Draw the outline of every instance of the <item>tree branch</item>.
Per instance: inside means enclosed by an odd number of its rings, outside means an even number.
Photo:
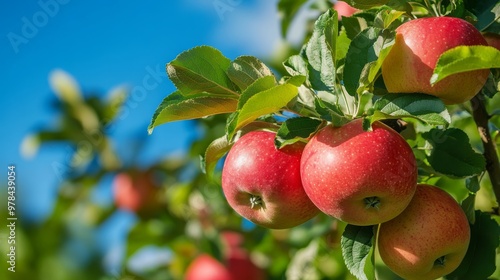
[[[473,117],[477,127],[484,148],[484,152],[483,154],[486,160],[486,169],[489,175],[494,193],[496,198],[497,203],[500,205],[500,164],[498,156],[496,149],[496,145],[493,141],[489,130],[488,123],[490,116],[489,116],[484,103],[483,98],[480,94],[477,94],[471,101],[473,112]],[[496,208],[495,211],[498,216],[499,213],[499,208]]]

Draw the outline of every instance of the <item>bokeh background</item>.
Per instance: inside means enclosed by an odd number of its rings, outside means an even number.
[[[169,157],[179,158],[186,157],[193,143],[204,137],[205,130],[193,121],[176,122],[159,127],[150,137],[147,133],[147,127],[154,111],[164,97],[175,90],[165,72],[165,65],[183,51],[199,45],[210,45],[220,50],[226,56],[233,59],[241,55],[253,55],[264,60],[287,45],[301,42],[304,32],[304,22],[309,16],[307,11],[301,12],[293,24],[287,38],[281,38],[276,1],[260,0],[245,1],[237,0],[134,1],[128,0],[115,2],[64,0],[42,0],[38,1],[0,1],[0,62],[0,82],[2,105],[0,122],[3,135],[0,148],[0,166],[4,171],[0,177],[2,208],[6,208],[7,166],[16,165],[16,215],[18,219],[18,270],[31,270],[31,274],[17,274],[18,280],[36,276],[42,279],[65,279],[65,273],[54,273],[66,264],[76,271],[93,259],[100,274],[119,277],[123,270],[128,232],[141,220],[133,213],[118,209],[109,214],[93,229],[90,242],[97,252],[89,253],[88,243],[79,241],[64,244],[57,255],[75,260],[62,263],[47,251],[47,257],[40,255],[45,249],[32,250],[33,243],[50,243],[52,239],[65,238],[56,230],[36,231],[46,227],[55,211],[61,187],[72,173],[71,159],[75,152],[75,144],[67,141],[50,141],[38,146],[29,141],[29,137],[40,131],[58,129],[61,124],[61,105],[49,78],[57,74],[75,80],[85,98],[95,96],[104,100],[113,90],[127,92],[128,96],[107,134],[116,153],[125,166],[130,165],[146,167]],[[92,188],[91,198],[93,203],[103,208],[113,207],[111,184],[115,173],[103,174]],[[168,262],[172,252],[161,250],[151,250],[138,259],[138,267],[147,267],[148,262]],[[5,257],[8,231],[3,227],[0,231],[2,255]],[[2,275],[14,277],[6,274],[5,262],[2,256]],[[54,220],[64,218],[59,214]]]

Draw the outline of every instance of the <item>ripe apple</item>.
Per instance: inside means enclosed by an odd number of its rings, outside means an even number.
[[[207,254],[201,254],[193,260],[193,261],[188,267],[185,274],[185,280],[233,280],[229,271],[224,265],[217,260],[211,256]]]
[[[155,184],[151,172],[136,170],[130,170],[132,171],[118,173],[113,180],[112,189],[115,202],[118,207],[125,210],[138,213],[139,212],[145,212],[152,211],[158,208],[160,204],[158,199],[159,189]]]
[[[319,211],[309,199],[303,189],[300,174],[300,160],[305,144],[299,142],[277,149],[274,144],[275,133],[267,131],[252,131],[241,137],[230,150],[223,166],[222,175],[222,189],[229,204],[237,213],[256,224],[267,228],[278,229],[290,228],[303,223],[317,215]]]
[[[489,74],[489,69],[469,71],[452,75],[431,86],[430,79],[437,62],[441,54],[450,49],[458,46],[487,45],[483,36],[473,25],[462,19],[450,17],[430,17],[411,20],[404,23],[396,29],[396,39],[392,48],[382,64],[382,74],[387,90],[392,93],[423,93],[437,96],[446,104],[457,104],[465,102],[475,96],[484,85]]]
[[[382,261],[394,272],[403,278],[408,280],[415,279],[421,280],[430,279],[436,279],[452,272],[459,266],[467,251],[470,239],[470,230],[468,221],[459,204],[447,192],[434,186],[422,184],[417,186],[416,192],[409,206],[396,218],[380,225],[378,235],[378,246]]]
[[[362,119],[357,119],[339,127],[327,126],[322,129],[309,141],[304,150],[301,162],[301,173],[304,189],[309,197],[318,208],[323,212],[347,223],[355,225],[372,225],[382,223],[395,217],[407,207],[415,191],[417,182],[417,163],[411,148],[404,139],[395,131],[381,122],[376,122],[372,124],[373,131],[364,131],[362,127]]]
[[[342,16],[347,17],[348,17],[359,11],[359,10],[351,6],[347,3],[343,1],[337,1],[334,5],[334,9],[337,11],[338,15],[338,20],[342,20]]]
[[[485,39],[489,46],[495,47],[496,49],[500,50],[500,34],[492,33],[484,33],[483,35]]]

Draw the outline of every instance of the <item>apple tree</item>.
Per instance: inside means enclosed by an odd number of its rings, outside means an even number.
[[[149,132],[168,122],[197,119],[208,126],[201,155],[202,191],[216,194],[204,203],[229,203],[231,207],[226,215],[243,216],[242,225],[247,225],[254,215],[263,215],[267,222],[253,227],[249,242],[255,246],[251,250],[260,267],[266,269],[268,278],[313,279],[344,277],[331,268],[335,258],[341,257],[346,268],[356,279],[396,279],[394,273],[406,279],[488,279],[499,276],[500,198],[499,128],[500,52],[497,48],[500,29],[500,4],[495,1],[437,0],[345,1],[356,9],[353,14],[339,15],[331,1],[298,1],[280,0],[282,35],[286,35],[299,9],[311,9],[317,11],[302,45],[265,59],[245,55],[231,59],[211,46],[197,46],[180,54],[166,65],[166,73],[177,89],[166,96],[152,116]],[[275,224],[293,224],[294,214],[303,205],[286,201],[292,196],[282,185],[298,173],[307,197],[319,208],[316,215],[285,230],[271,230]],[[293,240],[297,236],[304,236],[293,246],[287,246],[288,258],[277,258],[265,243],[280,240]],[[299,165],[292,159],[280,160],[296,145],[305,147]],[[369,213],[380,214],[387,206],[389,214],[385,218],[365,223],[354,222]],[[262,138],[238,147],[239,141],[246,141],[252,134]],[[398,180],[410,186],[404,197]],[[233,148],[241,150],[246,146],[250,147],[239,155],[232,156]],[[272,135],[272,150],[264,138]],[[421,225],[420,230],[408,230],[409,225]],[[384,135],[396,134],[394,142]],[[309,162],[304,155],[315,157]]]

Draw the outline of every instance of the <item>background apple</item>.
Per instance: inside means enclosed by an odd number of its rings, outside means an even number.
[[[290,228],[303,223],[320,213],[304,192],[300,175],[300,160],[304,146],[303,142],[288,145],[278,150],[274,144],[275,133],[267,131],[252,131],[241,137],[230,150],[225,161],[222,172],[222,188],[228,202],[233,209],[242,216],[255,223],[264,227],[276,229]]]
[[[412,20],[404,23],[396,29],[396,42],[382,64],[382,74],[387,90],[392,93],[412,93],[416,92],[429,94],[441,98],[445,104],[458,104],[469,100],[476,95],[484,85],[489,74],[489,69],[471,71],[455,74],[444,79],[433,86],[429,82],[438,59],[442,53],[454,47],[465,45],[488,45],[481,34],[473,25],[462,19],[450,17],[431,17]]]
[[[418,186],[412,202],[401,214],[392,220],[380,225],[378,236],[378,246],[381,257],[385,264],[398,275],[406,279],[416,279],[420,280],[435,279],[450,273],[456,269],[463,259],[467,251],[470,238],[470,230],[468,221],[459,204],[445,191],[434,186],[422,184]]]
[[[154,181],[152,172],[139,170],[130,170],[130,171],[118,173],[115,177],[113,181],[112,187],[115,203],[119,208],[134,212],[143,212],[154,211],[160,206],[159,195],[159,190]]]
[[[201,254],[193,260],[186,270],[185,276],[185,280],[232,280],[231,275],[226,267],[221,263],[217,260],[211,256],[207,254]]]
[[[336,1],[334,5],[334,9],[337,11],[338,15],[338,20],[342,20],[342,16],[348,17],[352,15],[359,10],[351,6],[347,3],[343,1]]]
[[[363,131],[361,118],[340,127],[327,126],[317,133],[305,147],[301,163],[301,173],[305,191],[316,206],[325,213],[348,223],[356,225],[374,225],[392,219],[404,210],[409,203],[416,188],[417,172],[416,161],[411,148],[407,143],[397,132],[380,122],[374,122],[372,132]]]

